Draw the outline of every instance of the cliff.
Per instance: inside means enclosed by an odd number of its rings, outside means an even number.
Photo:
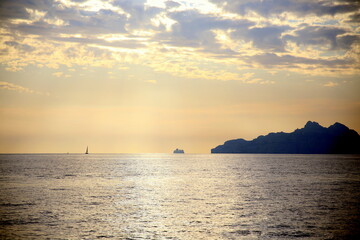
[[[267,153],[302,154],[351,154],[360,153],[360,136],[356,131],[352,130],[340,123],[336,123],[327,128],[323,127],[317,123],[309,121],[303,128],[295,130],[294,132],[288,133],[281,132],[275,133],[271,133],[265,136],[260,136],[250,141],[247,141],[243,139],[238,139],[226,141],[224,144],[211,149],[211,153]]]

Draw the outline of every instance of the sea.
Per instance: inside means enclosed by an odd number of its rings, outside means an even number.
[[[339,155],[211,154],[16,154],[0,154],[0,239],[191,239],[360,239],[360,155]]]

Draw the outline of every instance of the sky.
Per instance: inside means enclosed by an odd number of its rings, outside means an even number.
[[[326,127],[339,122],[360,133],[360,2],[352,0],[329,1],[325,0],[170,0],[1,0],[0,7],[0,153],[48,153],[84,152],[88,144],[90,152],[107,153],[170,153],[176,148],[182,148],[187,153],[210,153],[210,149],[230,139],[242,138],[248,140],[273,132],[291,132],[304,126],[307,121],[316,121]]]

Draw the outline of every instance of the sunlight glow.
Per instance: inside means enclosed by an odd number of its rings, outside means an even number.
[[[90,139],[105,148],[109,138],[120,144],[111,145],[114,151],[125,152],[129,150],[141,152],[147,141],[156,142],[154,152],[167,152],[180,142],[193,152],[207,152],[212,145],[227,140],[229,136],[250,138],[267,130],[278,130],[276,126],[297,127],[310,120],[328,123],[341,122],[355,129],[360,129],[359,91],[360,87],[360,32],[358,24],[359,5],[351,1],[332,2],[316,0],[286,1],[256,0],[252,1],[180,0],[168,1],[158,0],[116,1],[94,0],[79,1],[67,0],[41,1],[31,0],[23,1],[3,1],[0,5],[3,14],[0,29],[0,115],[1,119],[0,152],[8,152],[4,144],[19,152],[51,145],[60,150],[73,147],[69,139],[74,138],[81,147]],[[79,147],[74,145],[73,152]],[[126,144],[128,138],[132,144]]]

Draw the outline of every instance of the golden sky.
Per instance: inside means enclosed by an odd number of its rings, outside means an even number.
[[[195,1],[125,0],[3,0],[0,4],[0,152],[7,153],[56,152],[83,152],[88,144],[91,152],[137,153],[142,152],[169,152],[178,147],[190,153],[209,153],[210,149],[230,139],[239,138],[250,140],[260,135],[281,131],[289,132],[302,127],[308,120],[315,121],[326,127],[338,121],[360,133],[360,2],[351,0],[327,1],[301,0],[199,0]]]

